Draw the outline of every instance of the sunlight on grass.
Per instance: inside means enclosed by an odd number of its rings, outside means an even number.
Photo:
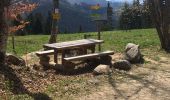
[[[139,44],[142,49],[147,48],[151,48],[158,47],[160,44],[158,36],[155,29],[138,29],[136,30],[132,30],[127,32],[123,31],[114,31],[102,32],[101,35],[101,39],[105,40],[104,41],[104,43],[102,45],[102,50],[113,50],[117,52],[123,52],[125,47],[127,43],[134,43]],[[15,48],[16,53],[21,56],[21,55],[38,50],[43,49],[42,45],[46,43],[48,43],[49,36],[47,35],[30,35],[28,36],[16,36],[15,39],[16,42],[15,43],[16,47]],[[58,36],[58,40],[59,42],[63,41],[67,41],[74,40],[83,39],[85,34],[97,35],[97,33],[95,32],[90,32],[88,33],[83,33],[65,34],[59,34]],[[12,52],[13,51],[12,48],[11,38],[10,36],[8,43],[8,52]],[[97,36],[93,36],[90,38],[96,38],[97,40]]]

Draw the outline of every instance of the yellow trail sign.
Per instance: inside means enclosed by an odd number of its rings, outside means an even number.
[[[90,6],[90,9],[95,10],[97,10],[101,8],[100,4],[98,4],[96,5]]]
[[[52,15],[54,20],[59,20],[61,17],[60,13],[55,13]]]

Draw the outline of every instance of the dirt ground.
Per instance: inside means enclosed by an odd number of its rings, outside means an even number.
[[[75,75],[67,75],[60,73],[55,70],[37,71],[30,68],[11,67],[4,69],[0,69],[0,99],[5,100],[18,100],[22,100],[26,98],[30,98],[27,100],[42,100],[43,95],[44,96],[49,98],[44,100],[105,100],[170,100],[170,55],[162,51],[146,50],[142,50],[142,53],[144,56],[145,61],[144,64],[133,64],[131,71],[121,71],[114,68],[111,74],[105,75],[93,76],[91,72],[86,72]],[[33,53],[23,57],[31,64],[38,63],[36,56]],[[113,60],[114,61],[122,59],[122,54],[118,53],[112,56]],[[26,96],[19,97],[18,95],[26,94]],[[41,95],[39,99],[35,99]]]
[[[164,53],[160,52],[159,53],[155,52],[149,53],[149,52],[144,56],[145,62],[146,63],[137,65],[133,65],[132,69],[128,72],[121,71],[115,70],[110,75],[106,75],[104,80],[105,80],[100,87],[100,91],[94,92],[92,94],[78,98],[78,100],[104,100],[170,100],[170,59],[169,54]],[[113,56],[113,58],[117,58],[115,56],[119,57],[120,54],[117,54]],[[103,78],[100,76],[95,78],[100,79]]]

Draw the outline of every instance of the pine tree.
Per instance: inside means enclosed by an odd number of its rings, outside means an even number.
[[[48,11],[48,17],[46,18],[45,29],[45,34],[50,34],[51,33],[52,21],[52,16],[51,11]]]
[[[143,28],[150,28],[154,26],[152,25],[153,23],[152,24],[151,14],[149,10],[149,6],[147,2],[147,0],[143,0],[142,14],[142,20],[143,18],[142,23]]]
[[[33,31],[35,34],[39,34],[43,33],[42,19],[42,17],[41,13],[36,13],[35,16],[35,22],[33,27]]]
[[[79,31],[77,32],[81,33],[83,30],[82,29],[82,25],[79,25]]]
[[[33,33],[34,18],[33,13],[32,13],[27,17],[27,21],[31,22],[26,26],[26,29],[29,34],[32,33]]]
[[[112,21],[113,15],[113,9],[110,4],[110,2],[108,2],[107,11],[107,25],[105,27],[109,29],[107,30],[111,30],[113,26],[113,19]]]
[[[131,21],[130,22],[131,16],[130,8],[127,2],[125,2],[123,9],[122,8],[123,12],[121,14],[119,21],[120,25],[120,29],[122,29],[126,30],[130,29],[130,25]]]

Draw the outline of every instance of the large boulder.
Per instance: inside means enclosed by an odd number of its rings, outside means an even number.
[[[23,59],[12,54],[6,54],[6,61],[8,64],[12,64],[18,66],[25,66],[26,64],[25,60],[23,60]]]
[[[110,72],[111,72],[110,66],[106,65],[100,65],[96,67],[93,72],[94,75],[107,74]]]
[[[134,44],[132,43],[128,43],[125,49],[125,59],[131,62],[132,63],[140,63],[142,60],[142,56],[140,50],[139,45]]]
[[[112,63],[114,64],[112,64],[114,68],[121,70],[130,70],[131,68],[131,63],[129,61],[125,60],[120,60],[118,61]]]

